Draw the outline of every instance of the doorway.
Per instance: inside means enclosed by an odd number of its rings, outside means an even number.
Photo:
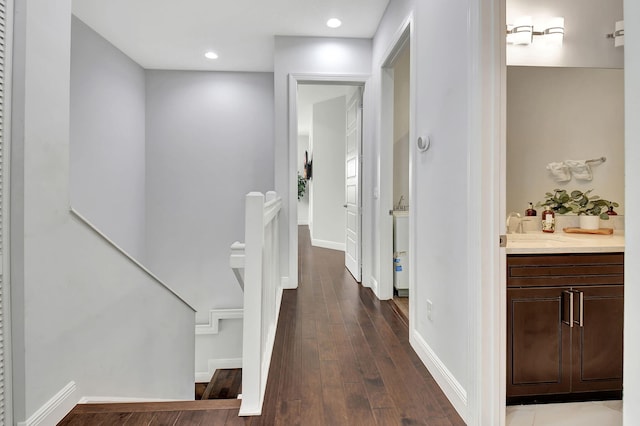
[[[410,55],[409,44],[405,43],[392,66],[393,74],[393,152],[393,172],[392,177],[393,185],[392,206],[393,228],[393,300],[407,320],[409,315],[409,274],[411,266],[409,260],[409,209],[410,203],[409,180],[409,131],[410,121],[409,117],[410,75]]]
[[[297,146],[296,161],[298,188],[297,225],[305,226],[309,229],[311,245],[344,252],[346,269],[360,282],[362,266],[361,251],[361,172],[363,87],[361,83],[316,81],[298,81],[296,87]]]
[[[382,67],[381,143],[380,188],[380,259],[379,266],[380,288],[379,295],[380,299],[393,299],[399,311],[409,320],[410,314],[411,272],[411,199],[411,169],[412,155],[410,147],[411,133],[411,52],[410,39],[410,24],[406,25],[399,38],[393,46]]]

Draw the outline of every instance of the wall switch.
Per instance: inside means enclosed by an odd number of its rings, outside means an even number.
[[[432,302],[431,300],[427,300],[427,317],[430,321],[434,320],[432,318]]]

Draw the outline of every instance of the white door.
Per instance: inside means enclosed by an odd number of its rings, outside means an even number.
[[[362,89],[358,88],[349,101],[347,106],[346,155],[345,203],[346,213],[345,265],[357,282],[361,282],[361,221],[359,179],[360,170],[362,127]]]

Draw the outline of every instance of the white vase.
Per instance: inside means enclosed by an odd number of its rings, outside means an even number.
[[[599,229],[600,221],[600,217],[598,216],[581,215],[579,216],[579,220],[580,228],[582,229],[591,230],[595,230]]]

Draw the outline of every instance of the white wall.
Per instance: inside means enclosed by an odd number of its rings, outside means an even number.
[[[341,97],[313,104],[312,122],[313,136],[312,149],[313,169],[310,196],[312,200],[312,210],[313,223],[310,228],[312,245],[316,246],[339,250],[345,250],[346,223],[345,218],[345,163],[346,141],[346,96]]]
[[[147,176],[147,234],[148,265],[158,276],[174,284],[177,290],[197,308],[197,323],[207,322],[209,309],[242,307],[242,293],[229,266],[230,243],[244,240],[244,200],[247,192],[273,190],[273,75],[269,73],[248,73],[161,71],[148,70],[147,75]]]
[[[462,32],[450,35],[443,44],[442,36],[452,27],[464,27],[469,14],[465,2],[447,2],[429,3],[417,2],[415,52],[420,52],[416,59],[417,90],[416,97],[416,134],[431,134],[432,149],[416,158],[414,183],[417,189],[411,202],[415,207],[414,216],[421,219],[415,222],[415,244],[416,258],[421,262],[413,262],[418,279],[416,291],[412,296],[416,301],[416,330],[463,389],[467,389],[470,383],[467,359],[469,348],[469,311],[465,303],[471,283],[480,278],[470,273],[472,258],[469,241],[476,238],[467,221],[471,205],[468,195],[474,183],[469,168],[470,130],[467,124],[471,113],[469,77],[472,66],[472,52],[467,40],[468,35]],[[426,299],[433,301],[432,321],[426,318]],[[444,206],[446,214],[441,213]]]
[[[145,201],[145,76],[142,68],[77,18],[72,16],[71,39],[71,125],[70,144],[71,204],[126,251],[140,261],[144,261]]]
[[[394,145],[393,150],[393,202],[394,206],[398,203],[401,196],[404,198],[402,204],[407,206],[410,204],[409,183],[409,129],[410,119],[409,115],[410,89],[410,83],[409,79],[410,75],[410,53],[408,45],[399,56],[393,67],[394,87],[394,121],[393,130],[394,136],[393,141]]]
[[[593,193],[622,204],[616,211],[620,214],[624,213],[625,164],[624,147],[624,70],[617,69],[534,67],[508,67],[507,74],[507,212],[515,211],[523,214],[529,202],[543,201],[545,192],[551,192],[556,188],[571,190],[583,190],[594,189]],[[566,160],[584,160],[602,157],[607,157],[606,162],[592,167],[593,181],[572,179],[568,182],[557,183],[545,168],[548,163]]]
[[[514,24],[516,17],[525,15],[533,17],[535,30],[542,31],[536,25],[536,18],[543,19],[556,16],[565,17],[565,35],[562,47],[547,47],[540,41],[536,42],[541,36],[535,36],[532,45],[507,45],[507,65],[516,65],[616,68],[622,68],[624,60],[624,49],[614,47],[613,40],[607,39],[605,35],[613,32],[616,21],[623,19],[623,0],[585,0],[578,2],[560,2],[553,0],[507,0],[507,23]]]
[[[637,361],[640,357],[640,342],[637,337],[640,333],[640,313],[636,308],[640,298],[640,263],[636,261],[640,256],[640,193],[637,188],[637,182],[640,182],[640,167],[633,166],[626,169],[626,190],[625,259],[625,295],[624,396],[623,421],[626,426],[635,424],[640,417],[640,383],[640,366]],[[640,3],[635,0],[625,0],[625,104],[625,157],[628,165],[637,165],[640,161],[640,122],[637,118],[640,114]]]
[[[83,396],[145,397],[150,398],[191,398],[193,394],[193,373],[194,315],[191,309],[83,225],[69,213],[70,59],[71,1],[17,0],[15,4],[12,159],[12,328],[14,421],[23,422],[72,380],[78,387],[62,404],[62,409],[69,409]],[[54,424],[56,419],[50,418],[43,423]]]
[[[487,183],[481,178],[483,149],[491,150],[490,141],[484,141],[482,133],[477,132],[482,112],[475,97],[483,88],[471,84],[481,79],[478,64],[480,44],[478,25],[480,2],[453,2],[447,1],[425,2],[398,1],[390,3],[374,39],[374,79],[378,85],[383,76],[380,70],[400,33],[404,22],[413,14],[413,23],[411,45],[414,82],[413,91],[415,106],[410,134],[431,137],[432,146],[426,153],[418,153],[411,140],[412,172],[411,179],[412,253],[411,262],[416,266],[410,332],[411,343],[462,416],[470,421],[475,414],[469,408],[479,397],[474,388],[477,367],[473,357],[476,349],[474,345],[476,313],[469,307],[477,306],[476,293],[482,284],[482,250],[478,250],[483,230],[481,220],[490,220],[488,216],[477,215],[478,202],[476,197]],[[385,217],[377,217],[372,230],[363,232],[386,232]],[[433,301],[432,320],[427,319],[426,300]],[[382,205],[375,209],[381,216],[390,206]],[[378,264],[385,265],[386,259],[378,257]],[[383,143],[378,135],[378,154]],[[451,28],[463,29],[452,32]]]
[[[296,134],[291,141],[289,136],[288,81],[289,75],[293,73],[306,73],[340,75],[348,79],[349,75],[368,75],[371,70],[371,40],[303,37],[287,37],[275,36],[274,68],[275,114],[275,190],[283,195],[283,208],[281,212],[280,240],[282,245],[281,254],[281,271],[288,281],[288,287],[297,287],[297,261],[289,261],[297,258],[297,228],[289,230],[290,221],[295,225],[295,216],[297,212],[296,182],[295,181],[297,156],[293,155],[292,151],[297,149]],[[363,129],[364,149],[369,149],[369,134],[373,124],[365,113]],[[365,112],[371,99],[365,88],[364,103]],[[363,259],[363,269],[367,268],[366,264],[368,259]],[[363,210],[365,213],[368,207],[365,203]],[[371,219],[363,217],[365,223]],[[366,238],[363,244],[367,245]]]
[[[298,137],[297,174],[304,176],[304,153],[309,151],[309,134],[299,134]],[[309,225],[309,183],[307,180],[307,187],[304,195],[298,202],[297,215],[298,213],[298,225]]]

